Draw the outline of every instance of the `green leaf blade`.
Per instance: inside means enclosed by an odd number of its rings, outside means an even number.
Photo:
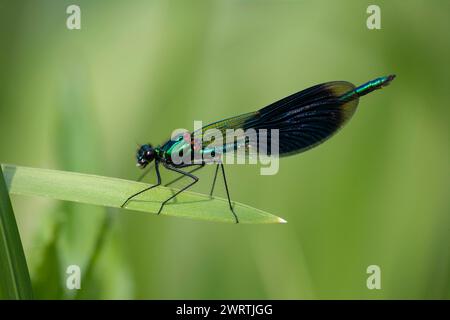
[[[123,202],[128,196],[145,188],[148,184],[115,178],[53,170],[14,166],[10,165],[3,165],[6,180],[10,193],[25,195],[43,196],[61,200],[92,204],[96,205],[119,208]],[[182,192],[177,198],[166,205],[161,215],[181,217],[218,222],[235,223],[234,217],[229,209],[227,200],[216,197],[211,198],[207,195],[191,192]],[[157,213],[162,202],[173,194],[177,189],[158,187],[137,197],[128,203],[125,209],[140,211],[148,213]],[[234,202],[234,209],[239,218],[240,223],[286,223],[283,219],[261,210],[240,203]]]
[[[33,294],[31,282],[25,257],[16,222],[2,170],[0,166],[0,298],[10,300],[29,299],[33,299]]]

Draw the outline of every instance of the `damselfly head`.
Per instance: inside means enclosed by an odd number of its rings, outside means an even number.
[[[137,161],[136,166],[141,167],[139,168],[144,168],[155,159],[155,155],[156,155],[154,148],[149,144],[143,144],[145,145],[141,145],[137,151],[136,158]]]

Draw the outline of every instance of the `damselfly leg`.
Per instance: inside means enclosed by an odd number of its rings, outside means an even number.
[[[157,184],[153,185],[138,192],[130,196],[123,202],[121,206],[122,208],[126,206],[127,203],[135,197],[154,188],[155,187],[159,186],[161,183],[161,178],[159,170],[159,162],[155,162],[155,169],[157,177]]]

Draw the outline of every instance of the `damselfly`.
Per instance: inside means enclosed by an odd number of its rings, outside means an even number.
[[[278,135],[278,156],[286,156],[296,154],[315,147],[329,138],[341,128],[353,115],[357,107],[360,97],[388,85],[395,78],[395,74],[375,79],[356,88],[352,83],[341,81],[329,82],[317,85],[291,95],[257,111],[244,114],[213,123],[200,129],[200,135],[211,129],[215,129],[224,132],[229,129],[255,130],[266,129],[266,133],[276,128]],[[178,178],[166,184],[167,186],[184,177],[189,177],[192,181],[187,185],[176,192],[162,203],[158,212],[159,215],[167,203],[181,193],[194,185],[200,179],[192,173],[208,164],[208,160],[193,162],[190,155],[189,160],[180,163],[173,160],[174,154],[187,153],[201,153],[203,159],[216,159],[230,150],[235,150],[243,146],[247,149],[258,150],[259,145],[247,139],[230,143],[220,142],[223,144],[213,148],[204,146],[195,151],[196,143],[193,138],[197,132],[187,135],[180,135],[169,140],[160,146],[154,147],[150,144],[141,145],[136,153],[137,166],[144,168],[150,163],[154,161],[157,183],[142,190],[128,197],[121,206],[123,207],[136,196],[148,191],[162,183],[159,169],[160,164],[169,170],[181,174]],[[223,162],[218,160],[210,194],[212,197],[219,168],[221,169],[229,206],[236,222],[240,221],[234,211],[226,179]],[[195,167],[189,171],[184,171],[188,167]]]

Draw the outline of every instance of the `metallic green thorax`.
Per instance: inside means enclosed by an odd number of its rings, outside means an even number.
[[[350,100],[359,97],[363,96],[375,90],[380,89],[383,87],[388,85],[395,77],[395,75],[388,75],[390,76],[381,77],[377,78],[366,83],[362,85],[347,93],[341,97],[341,100]]]
[[[193,157],[192,150],[194,146],[190,140],[190,135],[188,141],[185,136],[180,135],[180,136],[173,140],[169,141],[160,147],[155,149],[159,156],[167,160],[171,161],[174,154],[182,157],[183,155]],[[208,149],[203,147],[199,152],[200,155],[211,155],[215,150],[214,148]]]
[[[157,147],[157,151],[161,157],[166,159],[170,159],[173,153],[179,154],[183,152],[188,152],[190,149],[190,143],[184,140],[182,134],[175,139],[167,141],[162,147],[158,148]]]

